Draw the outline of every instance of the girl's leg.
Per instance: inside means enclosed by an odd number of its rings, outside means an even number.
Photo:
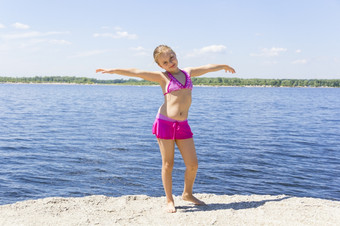
[[[174,140],[158,139],[158,143],[160,148],[160,150],[162,157],[162,180],[167,200],[167,207],[168,212],[174,213],[176,211],[172,194],[172,173],[174,162],[174,154],[175,144]]]
[[[197,205],[205,205],[205,203],[199,200],[193,196],[193,185],[195,180],[198,167],[198,162],[193,138],[188,139],[176,140],[177,147],[178,147],[180,151],[186,166],[185,177],[184,186],[184,190],[182,196],[183,200],[189,201],[192,202]]]

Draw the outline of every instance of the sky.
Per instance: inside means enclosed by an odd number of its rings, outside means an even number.
[[[171,0],[163,1],[155,0],[4,0],[0,0],[0,76],[18,77],[39,76],[66,76],[89,77],[100,79],[119,79],[124,77],[117,75],[104,75],[95,73],[96,68],[135,68],[151,71],[163,70],[153,61],[153,50],[160,44],[169,45],[176,52],[180,68],[200,66],[207,64],[227,64],[236,70],[236,74],[229,74],[222,71],[206,74],[205,77],[227,77],[285,79],[340,79],[340,0]]]

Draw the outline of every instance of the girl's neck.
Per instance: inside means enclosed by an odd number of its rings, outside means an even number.
[[[177,68],[173,70],[172,70],[167,71],[173,75],[177,75],[176,74],[180,73],[180,70],[177,66]]]

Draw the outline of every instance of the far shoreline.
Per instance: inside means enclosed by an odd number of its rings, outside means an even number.
[[[312,87],[331,88],[340,88],[340,79],[268,79],[250,78],[224,77],[193,77],[191,79],[194,86],[221,87],[299,87],[308,88]],[[150,86],[159,85],[157,83],[139,79],[132,78],[126,79],[101,79],[85,77],[57,76],[51,76],[19,77],[0,77],[0,83],[13,83],[36,84],[63,84],[99,85],[117,85]]]
[[[100,83],[72,83],[64,82],[66,83],[58,82],[53,82],[49,83],[43,82],[42,83],[38,82],[0,82],[1,86],[3,84],[11,84],[16,85],[14,84],[22,85],[26,85],[24,84],[31,85],[82,85],[87,86],[91,85],[100,86],[136,86],[155,87],[160,85],[148,84],[138,84],[118,83],[106,83],[108,84]],[[237,86],[237,85],[233,86],[227,85],[211,85],[203,84],[205,85],[198,84],[200,85],[194,85],[194,87],[214,87],[219,88],[217,87],[232,88],[340,88],[340,87],[324,86],[316,86],[318,87],[310,86],[279,86],[259,85],[241,85]]]

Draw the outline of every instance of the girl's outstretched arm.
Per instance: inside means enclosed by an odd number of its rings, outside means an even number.
[[[133,69],[98,69],[97,68],[96,73],[100,72],[104,74],[104,73],[113,74],[117,74],[125,76],[134,77],[138,77],[149,81],[161,83],[163,76],[162,72],[153,72],[145,71],[137,69],[131,68]]]
[[[235,70],[231,67],[227,65],[212,64],[208,64],[203,66],[197,67],[188,68],[188,71],[191,77],[195,77],[200,76],[207,73],[212,72],[218,71],[221,70],[225,70],[225,72],[235,73]]]

